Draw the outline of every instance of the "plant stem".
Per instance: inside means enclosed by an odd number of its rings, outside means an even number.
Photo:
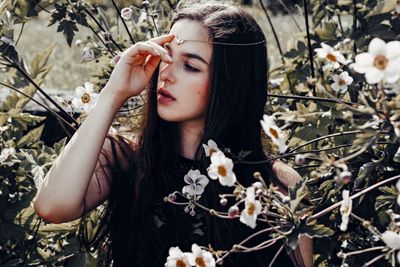
[[[60,112],[77,125],[79,125],[79,123],[71,116],[51,98],[48,94],[43,91],[29,75],[29,74],[26,73],[24,69],[22,69],[19,65],[15,63],[11,60],[6,57],[3,56],[3,58],[13,65],[13,67],[17,69],[37,90],[47,99],[56,107],[58,108]]]
[[[69,123],[63,118],[55,112],[41,103],[36,100],[32,97],[28,95],[16,88],[10,85],[0,82],[0,84],[13,90],[23,95],[31,100],[48,111],[57,118],[64,122],[67,125],[73,130],[76,131],[77,129]]]
[[[272,21],[264,4],[262,0],[259,0],[260,4],[266,16],[272,31],[276,42],[277,44],[278,49],[281,56],[282,65],[283,64],[285,64],[285,62],[282,49],[276,32],[274,27],[272,23]]]
[[[284,8],[288,13],[292,19],[299,31],[302,32],[302,30],[297,21],[290,10],[287,6],[282,0],[278,0],[279,2]]]
[[[15,46],[17,46],[19,41],[24,29],[25,25],[26,22],[23,22],[21,26],[21,30],[20,30],[19,34],[15,43]]]
[[[321,102],[327,102],[343,104],[350,105],[359,105],[359,104],[351,102],[343,101],[339,99],[328,98],[324,98],[308,96],[290,95],[286,95],[272,94],[268,93],[268,96],[280,98],[292,99],[311,100]]]
[[[289,153],[290,153],[299,149],[303,147],[318,141],[328,138],[339,136],[341,136],[353,134],[361,133],[364,131],[358,130],[354,130],[356,131],[351,131],[336,133],[316,138],[296,147],[288,152]]]
[[[375,184],[370,186],[359,192],[349,197],[353,200],[371,191],[376,188],[381,186],[392,181],[396,180],[400,178],[400,175],[396,175],[396,176],[391,177]],[[341,205],[342,201],[340,201],[313,215],[308,219],[312,220],[317,219],[323,216]]]
[[[357,0],[353,0],[353,35],[356,32],[357,28]],[[354,56],[355,55],[357,54],[357,50],[356,43],[354,40],[353,45]]]
[[[135,41],[134,41],[132,36],[125,22],[120,13],[120,11],[116,4],[114,0],[111,0],[112,3],[117,12],[120,19],[121,19],[125,29],[129,37],[132,44],[135,44]]]
[[[307,0],[303,0],[304,10],[305,22],[306,26],[307,38],[308,43],[309,57],[311,74],[312,78],[315,78],[315,73],[313,61],[313,53],[311,43],[310,28],[308,18],[308,7]],[[315,95],[315,92],[314,93]]]
[[[102,32],[106,32],[106,31],[102,26],[97,20],[85,6],[84,8],[85,12],[86,12],[99,28]],[[116,46],[118,50],[122,52],[123,50],[116,42],[111,36],[110,38],[111,40],[115,46]],[[93,31],[95,32],[94,29]]]

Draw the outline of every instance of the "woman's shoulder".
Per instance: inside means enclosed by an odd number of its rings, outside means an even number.
[[[279,180],[284,184],[291,187],[295,185],[298,181],[302,179],[302,178],[298,172],[288,165],[280,161],[276,160],[273,162],[272,169],[273,171]]]

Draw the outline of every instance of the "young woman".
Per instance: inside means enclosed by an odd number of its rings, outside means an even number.
[[[69,142],[48,173],[34,201],[35,211],[47,221],[55,223],[67,222],[79,218],[107,200],[97,232],[89,245],[96,248],[103,247],[106,240],[109,254],[108,263],[112,261],[114,266],[164,266],[170,247],[178,246],[184,251],[190,251],[190,246],[194,243],[205,246],[211,245],[216,249],[229,249],[252,233],[251,229],[237,220],[224,220],[210,216],[198,209],[194,217],[184,212],[182,207],[163,202],[163,198],[173,191],[181,191],[184,184],[183,176],[191,169],[198,169],[205,175],[210,162],[202,147],[211,138],[221,147],[229,148],[233,154],[243,150],[252,152],[246,157],[246,161],[259,161],[268,159],[262,147],[260,120],[263,114],[267,96],[267,59],[265,38],[259,26],[251,16],[236,6],[208,2],[184,5],[177,9],[169,34],[136,44],[125,51],[115,68],[106,86],[102,90],[96,106]],[[147,90],[147,100],[142,126],[135,143],[107,133],[118,110],[128,98],[138,95],[142,90]],[[300,178],[294,170],[282,163],[253,165],[236,163],[234,171],[240,183],[248,187],[254,182],[253,173],[258,170],[268,183],[274,183],[284,192]],[[266,249],[252,253],[238,253],[224,259],[224,266],[267,266],[276,255],[281,244],[277,244]],[[312,243],[310,239],[302,237],[297,250],[289,255],[284,251],[277,256],[275,266],[312,266]],[[216,182],[210,182],[200,200],[204,206],[221,209],[218,194],[231,192],[232,188],[222,186]],[[257,230],[264,227],[259,222]],[[86,237],[84,230],[81,236]]]

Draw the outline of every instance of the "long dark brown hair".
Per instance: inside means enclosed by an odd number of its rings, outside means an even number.
[[[263,114],[267,98],[267,54],[265,36],[253,17],[237,6],[197,1],[188,5],[180,5],[175,12],[171,26],[179,20],[186,19],[200,22],[208,32],[213,42],[208,105],[205,118],[205,126],[200,139],[202,144],[212,139],[222,148],[229,148],[234,155],[243,150],[252,152],[246,157],[246,161],[259,161],[269,159],[263,149],[260,120]],[[148,96],[137,143],[130,143],[120,137],[107,136],[112,144],[113,157],[118,159],[116,166],[111,166],[110,194],[95,234],[90,238],[83,223],[81,229],[81,242],[87,246],[98,249],[107,246],[107,264],[112,260],[115,266],[128,266],[139,245],[143,242],[149,242],[154,249],[161,248],[150,211],[156,188],[163,188],[166,193],[171,189],[171,176],[178,160],[180,141],[178,125],[161,119],[157,113],[157,90],[158,68],[149,85]],[[207,241],[215,247],[228,249],[251,232],[237,220],[222,220],[214,217],[206,216],[205,225]],[[254,171],[259,171],[266,181],[285,187],[276,177],[270,163],[255,165],[236,164],[234,170],[241,184],[248,186],[254,181],[253,176]],[[220,208],[218,194],[222,192],[229,192],[230,188],[224,188],[212,180],[207,187],[201,199],[202,205]],[[200,144],[196,152],[195,157],[199,169],[204,175],[209,162]],[[119,161],[128,161],[129,169],[123,169]],[[119,158],[116,152],[117,148],[122,151],[123,158]],[[252,45],[236,45],[249,43],[259,43]],[[265,264],[260,257],[260,263]]]

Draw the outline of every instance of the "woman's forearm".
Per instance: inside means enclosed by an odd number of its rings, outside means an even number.
[[[34,200],[34,209],[40,216],[46,218],[51,216],[53,221],[57,221],[57,218],[72,218],[82,211],[84,198],[91,178],[95,169],[103,145],[111,124],[118,110],[122,105],[121,101],[117,101],[104,88],[99,97],[96,105],[57,158],[45,178]]]

